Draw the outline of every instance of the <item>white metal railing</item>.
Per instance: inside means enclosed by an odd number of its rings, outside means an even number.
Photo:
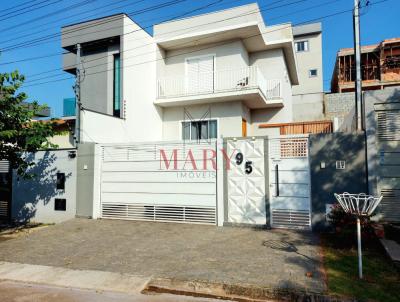
[[[266,80],[260,71],[256,66],[237,69],[225,70],[219,70],[211,72],[199,73],[191,76],[167,77],[158,79],[157,84],[157,98],[166,98],[215,93],[222,92],[237,91],[241,90],[258,88],[264,95],[268,99],[272,99],[281,98],[281,80],[277,79],[271,80]]]

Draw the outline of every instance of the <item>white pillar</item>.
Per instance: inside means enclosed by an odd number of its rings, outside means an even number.
[[[223,154],[221,150],[223,149],[223,139],[219,138],[216,143],[217,161],[217,169],[216,173],[217,181],[216,179],[217,199],[217,225],[219,226],[223,226],[224,220],[224,161]]]

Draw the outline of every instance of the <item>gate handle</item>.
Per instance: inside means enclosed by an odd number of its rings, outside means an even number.
[[[275,192],[276,190],[275,195],[278,196],[279,196],[279,167],[277,163],[275,166]]]

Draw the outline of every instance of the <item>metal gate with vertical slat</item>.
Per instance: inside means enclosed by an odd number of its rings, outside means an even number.
[[[309,152],[308,136],[298,135],[289,135],[269,138],[269,155],[270,161],[269,168],[270,190],[271,226],[279,228],[302,228],[311,229],[311,198]]]
[[[111,219],[143,220],[209,224],[216,224],[216,172],[213,168],[211,160],[206,160],[206,166],[204,166],[204,154],[209,159],[216,150],[216,140],[200,142],[161,142],[124,145],[104,145],[102,149],[101,172],[101,217]],[[193,162],[189,154],[193,155]]]

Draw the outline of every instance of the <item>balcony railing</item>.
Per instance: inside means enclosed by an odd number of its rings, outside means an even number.
[[[281,80],[266,80],[260,71],[257,67],[246,67],[247,68],[199,73],[180,77],[167,77],[158,79],[157,84],[157,99],[166,98],[190,96],[227,92],[244,91],[242,90],[258,89],[263,93],[266,99],[277,99],[281,98]]]

